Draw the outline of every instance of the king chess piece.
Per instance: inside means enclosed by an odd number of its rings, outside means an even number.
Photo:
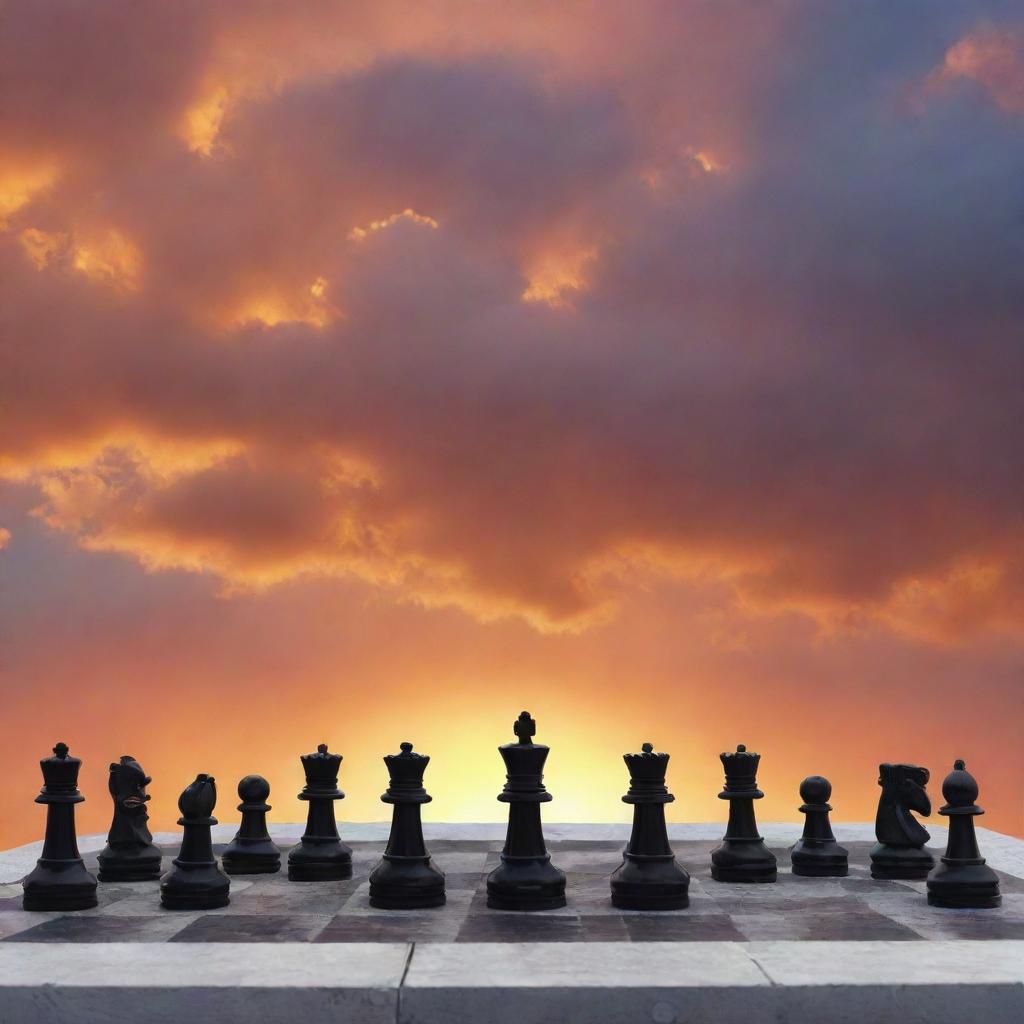
[[[85,868],[77,846],[74,805],[85,800],[77,787],[81,759],[69,755],[67,744],[59,743],[53,749],[53,756],[40,761],[44,784],[35,802],[47,805],[47,819],[42,854],[33,870],[23,881],[23,908],[29,911],[72,911],[97,907],[97,881]]]
[[[525,710],[513,726],[517,741],[498,747],[506,766],[507,781],[498,801],[509,803],[509,816],[506,840],[501,855],[501,864],[487,877],[487,906],[494,909],[526,911],[558,908],[565,905],[565,873],[552,865],[545,846],[541,823],[540,804],[553,799],[543,785],[543,767],[549,751],[548,746],[532,742],[536,729],[535,722]]]
[[[155,880],[161,876],[162,852],[153,842],[153,837],[147,825],[148,817],[146,803],[151,799],[146,790],[152,780],[133,757],[124,754],[117,763],[110,763],[108,785],[113,804],[113,817],[105,848],[98,856],[99,870],[98,877],[101,882],[127,882]]]
[[[725,787],[718,797],[729,801],[729,813],[727,829],[721,845],[712,852],[712,877],[719,882],[775,882],[777,878],[776,858],[767,848],[757,830],[753,801],[764,796],[757,786],[756,777],[760,755],[747,750],[741,743],[735,753],[722,753],[720,757],[725,769]]]
[[[947,848],[940,864],[927,877],[928,903],[938,907],[987,909],[1000,906],[1001,900],[998,877],[980,854],[975,831],[974,816],[985,813],[976,803],[979,790],[976,780],[966,769],[964,760],[957,760],[952,771],[944,780],[942,789],[946,803],[937,813],[950,817]]]
[[[266,779],[258,775],[247,775],[240,780],[237,790],[241,802],[237,808],[242,814],[239,830],[222,855],[221,861],[224,871],[232,875],[275,873],[280,870],[281,856],[279,850],[270,837],[267,827],[266,814],[272,808],[266,801],[270,793],[270,786]]]
[[[924,845],[930,838],[928,831],[912,816],[912,811],[925,816],[931,814],[931,804],[925,788],[930,776],[928,769],[914,765],[882,763],[879,767],[878,783],[881,789],[875,827],[877,843],[870,852],[872,878],[880,879],[925,880],[934,865],[934,856]]]
[[[669,754],[654,752],[652,744],[644,743],[640,754],[627,754],[623,756],[630,774],[630,787],[622,801],[633,805],[633,822],[631,836],[625,849],[623,863],[611,876],[611,901],[616,907],[652,911],[681,909],[688,906],[689,875],[677,862],[668,840],[665,816],[665,804],[676,799],[666,788],[665,779]]]
[[[342,755],[329,752],[326,744],[321,743],[315,753],[300,756],[307,783],[297,798],[309,802],[306,828],[299,845],[290,850],[288,861],[288,879],[294,881],[342,880],[352,877],[352,856],[350,848],[341,842],[334,814],[334,801],[343,799],[345,795],[337,786]]]
[[[421,819],[421,805],[433,800],[423,787],[423,775],[430,760],[429,756],[414,752],[412,743],[402,742],[399,753],[383,757],[389,772],[390,784],[380,800],[393,806],[391,831],[383,858],[369,876],[369,901],[372,906],[385,909],[415,909],[442,906],[445,902],[445,876],[432,862],[424,843]]]
[[[799,809],[806,817],[802,837],[790,850],[792,873],[799,876],[822,877],[840,877],[848,875],[848,851],[837,843],[832,831],[829,816],[832,806],[828,803],[832,789],[830,782],[822,776],[811,776],[804,779],[800,786],[800,795],[803,802]]]
[[[212,849],[211,827],[218,822],[212,815],[216,802],[215,778],[199,773],[180,795],[178,804],[181,815],[177,823],[183,827],[182,842],[178,856],[172,860],[172,868],[162,879],[160,889],[161,903],[166,909],[183,910],[202,910],[222,907],[229,903],[230,879],[220,870]]]

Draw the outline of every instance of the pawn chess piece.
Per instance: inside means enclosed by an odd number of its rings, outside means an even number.
[[[350,848],[341,842],[334,815],[333,802],[344,798],[344,794],[337,786],[342,755],[328,752],[327,744],[321,743],[315,753],[300,756],[306,776],[306,784],[298,798],[309,802],[306,830],[297,846],[291,850],[288,860],[288,879],[294,881],[342,880],[352,877],[352,856]]]
[[[76,786],[82,760],[69,755],[67,744],[57,743],[53,750],[53,756],[40,761],[44,784],[35,802],[47,805],[47,819],[42,854],[33,870],[23,881],[23,908],[28,911],[72,911],[97,907],[97,881],[85,868],[77,846],[74,806],[85,799]]]
[[[956,760],[953,771],[944,779],[942,790],[946,803],[937,813],[950,817],[947,848],[940,864],[927,877],[928,903],[938,907],[987,909],[1000,906],[1001,900],[998,876],[986,863],[979,850],[975,830],[974,816],[985,813],[977,804],[978,788],[976,780],[966,769],[964,760]]]
[[[242,814],[239,830],[221,857],[223,870],[231,875],[275,873],[280,870],[281,856],[279,850],[272,840],[267,830],[266,813],[272,808],[265,802],[270,793],[270,784],[260,775],[248,775],[241,779],[238,785],[238,795],[241,801],[237,808]]]
[[[133,757],[124,754],[118,762],[110,764],[108,786],[114,806],[112,823],[108,834],[107,845],[98,857],[99,868],[98,879],[103,882],[127,882],[155,880],[161,876],[162,852],[154,843],[147,825],[148,817],[146,803],[151,799],[146,789],[151,780]]]
[[[929,778],[928,769],[914,765],[882,763],[879,767],[878,784],[881,788],[875,827],[877,842],[870,852],[872,878],[880,879],[925,880],[934,865],[934,856],[924,845],[930,837],[929,832],[911,815],[912,810],[926,817],[931,814],[931,804],[925,788]]]
[[[165,908],[177,910],[206,910],[224,906],[229,903],[230,880],[219,868],[212,849],[211,827],[218,822],[212,815],[216,802],[215,778],[200,773],[185,789],[179,798],[178,804],[181,815],[177,823],[183,827],[183,837],[179,854],[172,862],[173,867],[162,879],[160,888],[161,903]]]
[[[832,831],[829,816],[832,806],[828,803],[832,788],[828,780],[820,776],[811,776],[804,779],[800,786],[800,795],[803,803],[798,810],[806,815],[802,838],[790,849],[792,873],[799,876],[822,877],[840,877],[848,875],[848,851],[837,843]]]
[[[369,901],[372,906],[385,909],[415,909],[442,906],[445,902],[445,875],[433,865],[424,843],[421,820],[421,805],[433,800],[423,787],[423,776],[430,757],[414,752],[412,743],[402,742],[399,753],[383,757],[390,776],[390,786],[381,797],[382,802],[393,804],[391,832],[383,858],[369,876]]]
[[[688,906],[689,875],[676,861],[668,840],[665,818],[665,804],[676,799],[666,788],[665,778],[669,754],[655,753],[651,743],[643,743],[641,754],[625,754],[624,759],[630,774],[630,787],[622,801],[633,805],[633,822],[631,835],[625,850],[623,863],[611,876],[611,901],[616,907],[652,911],[682,909]]]
[[[498,747],[506,766],[507,781],[498,801],[509,803],[509,816],[506,840],[501,855],[501,864],[489,874],[487,881],[487,906],[494,909],[526,911],[557,908],[565,905],[565,874],[552,865],[544,841],[541,822],[540,804],[553,799],[543,785],[543,769],[550,747],[531,742],[536,730],[536,722],[524,710],[513,727],[518,740]]]
[[[757,830],[753,801],[765,795],[757,788],[756,775],[761,755],[748,751],[741,743],[735,753],[722,753],[720,757],[725,769],[725,787],[718,797],[729,801],[729,813],[727,829],[721,845],[712,852],[712,877],[719,882],[775,882],[777,878],[776,858],[767,848]]]

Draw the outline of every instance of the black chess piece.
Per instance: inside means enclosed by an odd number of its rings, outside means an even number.
[[[42,853],[35,868],[23,881],[23,908],[28,911],[72,911],[97,907],[97,881],[85,868],[77,846],[74,806],[85,799],[76,786],[82,760],[69,755],[67,744],[57,743],[53,750],[53,756],[40,761],[44,784],[34,802],[47,805],[47,820]]]
[[[381,797],[382,802],[393,804],[391,832],[383,858],[369,876],[369,901],[372,906],[385,909],[411,909],[435,907],[445,904],[445,875],[432,862],[424,843],[421,819],[421,805],[433,800],[423,787],[423,776],[430,757],[413,751],[412,743],[402,742],[399,753],[383,757],[390,776],[390,786]]]
[[[111,763],[109,769],[108,788],[114,805],[112,822],[105,847],[98,857],[99,868],[98,879],[103,882],[147,881],[159,879],[162,868],[162,852],[153,842],[152,835],[147,825],[148,817],[146,804],[151,798],[146,789],[152,780],[133,757],[124,754],[117,763]]]
[[[489,874],[487,881],[487,906],[494,909],[526,911],[557,908],[565,905],[565,874],[550,863],[542,831],[540,804],[553,799],[543,785],[543,767],[549,751],[549,746],[533,743],[532,738],[536,731],[536,722],[524,710],[513,727],[518,741],[500,746],[499,750],[506,765],[507,781],[497,800],[509,803],[509,816],[506,840],[501,855],[501,864]]]
[[[266,814],[272,808],[265,802],[270,793],[270,786],[266,779],[258,775],[248,775],[241,779],[238,785],[238,795],[241,801],[237,808],[242,814],[239,830],[222,855],[221,862],[224,871],[232,875],[275,873],[280,870],[281,856],[279,850],[272,840],[267,829]]]
[[[719,882],[775,882],[777,878],[776,858],[767,848],[757,830],[753,801],[764,796],[757,786],[756,777],[760,755],[746,750],[746,746],[739,744],[735,753],[722,753],[720,757],[725,769],[725,787],[718,797],[729,801],[729,813],[727,829],[721,845],[712,852],[712,877]]]
[[[790,850],[792,870],[793,875],[816,877],[840,877],[848,875],[848,851],[837,843],[832,831],[829,816],[832,806],[828,803],[832,789],[830,782],[822,776],[811,776],[804,779],[800,786],[800,795],[803,803],[798,810],[806,815],[802,837]]]
[[[912,816],[912,811],[927,817],[931,812],[931,803],[925,788],[930,776],[928,769],[914,765],[882,763],[879,767],[878,783],[881,789],[875,827],[877,842],[870,852],[872,878],[880,879],[925,880],[934,865],[934,856],[924,845],[930,838],[928,831]]]
[[[631,836],[625,849],[623,863],[611,876],[611,901],[616,907],[652,911],[682,909],[688,906],[689,875],[677,862],[669,843],[665,818],[665,804],[675,799],[664,783],[670,755],[654,752],[652,744],[644,742],[641,753],[622,755],[630,773],[630,787],[622,801],[633,805],[633,822]]]
[[[350,848],[341,842],[334,815],[333,802],[344,798],[344,794],[337,786],[342,755],[328,752],[327,744],[320,743],[315,753],[300,756],[307,782],[298,798],[309,802],[306,830],[297,846],[290,851],[288,859],[288,879],[295,881],[341,880],[350,878],[352,873],[352,856]]]
[[[957,760],[952,771],[944,780],[942,789],[946,804],[937,812],[950,818],[946,853],[927,877],[928,903],[938,907],[987,909],[1001,906],[1001,897],[998,877],[980,854],[975,831],[974,816],[985,813],[977,804],[978,788],[976,780],[966,769],[964,760]]]
[[[179,798],[178,804],[181,815],[177,823],[183,827],[182,842],[178,856],[172,860],[172,868],[163,878],[160,885],[161,903],[165,908],[177,910],[201,910],[222,907],[229,903],[230,880],[219,868],[212,847],[211,829],[218,821],[212,815],[216,802],[215,778],[199,773],[195,780],[186,787]]]

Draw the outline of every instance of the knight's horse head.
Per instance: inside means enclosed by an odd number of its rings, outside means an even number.
[[[930,776],[927,768],[910,765],[899,766],[904,769],[899,785],[899,792],[900,800],[906,808],[927,817],[931,812],[931,802],[925,788]]]

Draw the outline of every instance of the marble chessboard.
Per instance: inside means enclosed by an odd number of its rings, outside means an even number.
[[[780,865],[775,884],[723,884],[711,880],[709,854],[720,838],[720,826],[671,826],[676,857],[691,874],[689,909],[669,912],[618,911],[609,900],[609,875],[619,864],[628,826],[548,826],[551,860],[568,874],[565,908],[527,913],[487,909],[485,876],[497,864],[504,834],[501,825],[428,825],[425,836],[435,861],[446,873],[447,905],[417,912],[373,909],[368,902],[368,874],[381,855],[387,825],[340,826],[353,852],[353,876],[347,881],[289,883],[286,873],[232,877],[230,905],[216,910],[187,912],[160,909],[157,882],[101,884],[97,909],[67,914],[24,912],[18,880],[32,867],[38,844],[0,854],[0,1021],[98,1020],[173,1020],[184,1005],[205,1021],[229,1020],[250,999],[246,1020],[297,1020],[297,1007],[332,1007],[330,1021],[557,1021],[557,1006],[575,1007],[575,1020],[681,1022],[734,1019],[784,1021],[816,1008],[823,1020],[963,1020],[974,1014],[989,1022],[1024,1020],[1024,841],[979,829],[981,849],[1001,878],[1002,906],[992,910],[943,910],[927,905],[924,882],[872,880],[869,869],[870,827],[836,825],[836,833],[851,855],[846,878],[802,878],[789,872],[788,848],[800,833],[797,825],[763,825],[761,830]],[[103,836],[79,841],[87,867],[94,871]],[[283,852],[298,839],[302,825],[271,828]],[[215,851],[220,854],[235,826],[218,826]],[[176,834],[155,837],[169,858],[175,853]],[[934,827],[931,847],[940,855],[945,832]]]

